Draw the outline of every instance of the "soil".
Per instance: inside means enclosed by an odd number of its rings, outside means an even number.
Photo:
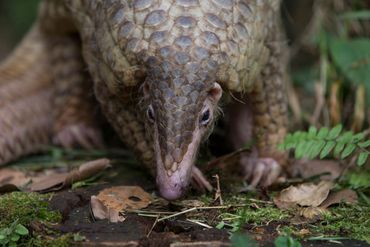
[[[58,230],[62,233],[77,233],[86,237],[86,241],[75,244],[79,246],[146,246],[150,247],[163,246],[179,247],[182,246],[231,246],[229,239],[229,233],[224,229],[220,230],[215,228],[208,229],[194,223],[186,221],[181,217],[156,223],[154,228],[155,218],[151,217],[138,216],[137,214],[130,214],[124,215],[126,219],[120,223],[110,223],[106,220],[96,220],[93,218],[90,206],[90,197],[97,194],[101,190],[116,185],[138,185],[150,192],[156,190],[151,178],[146,175],[145,171],[141,171],[129,166],[127,167],[118,167],[118,170],[123,170],[116,173],[122,175],[111,177],[109,183],[105,183],[78,189],[58,192],[53,196],[50,202],[51,209],[61,211],[63,218],[62,223],[54,227],[54,230]],[[246,233],[254,237],[258,242],[260,246],[273,246],[273,240],[278,236],[277,229],[288,222],[271,222],[271,224],[259,228],[255,228],[250,225],[245,225],[243,228]],[[302,246],[339,246],[338,243],[323,241],[301,241]],[[370,246],[364,242],[353,240],[341,240],[343,246],[351,246],[355,247]],[[165,210],[168,211],[175,208],[169,204]],[[212,217],[212,213],[208,213],[208,217]]]

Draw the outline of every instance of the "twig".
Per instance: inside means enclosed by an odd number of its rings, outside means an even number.
[[[156,219],[152,226],[150,230],[146,236],[149,237],[154,228],[158,221],[159,217],[159,215],[157,215]]]
[[[191,222],[195,224],[197,224],[203,227],[211,229],[212,227],[213,229],[213,227],[206,224],[198,221],[196,220],[187,219],[187,221]]]
[[[265,201],[251,198],[247,199],[253,202],[255,202],[267,204],[275,204],[273,202],[269,201]]]
[[[229,206],[209,206],[207,207],[195,207],[179,212],[178,212],[174,214],[163,217],[158,220],[158,222],[175,217],[181,215],[194,211],[198,210],[202,210],[217,209],[225,209],[231,207]]]
[[[223,201],[220,187],[220,183],[218,174],[215,174],[217,175],[212,176],[216,178],[217,188],[216,187],[215,197],[214,201],[219,200],[220,205],[223,205]]]

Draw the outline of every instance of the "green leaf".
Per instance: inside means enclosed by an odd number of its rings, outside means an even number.
[[[342,130],[342,128],[343,128],[341,124],[338,125],[331,129],[327,137],[330,140],[332,140],[338,137],[338,136]]]
[[[362,132],[360,133],[359,133],[353,136],[352,141],[354,142],[358,142],[365,138],[365,134]]]
[[[351,143],[347,144],[341,155],[341,159],[344,159],[353,153],[353,152],[356,148],[356,145]]]
[[[362,10],[358,11],[353,11],[347,12],[341,15],[340,18],[341,19],[353,20],[354,19],[362,19],[367,20],[365,19],[370,19],[370,11],[366,10]]]
[[[345,145],[345,143],[339,142],[338,142],[335,148],[333,154],[334,152],[334,156],[339,156],[343,149],[344,149]]]
[[[364,84],[366,88],[367,96],[367,104],[370,104],[370,43],[370,39],[363,38],[351,39],[351,40],[331,38],[329,43],[330,53],[334,63],[347,78],[352,82],[356,84]]]
[[[15,232],[21,235],[28,235],[29,233],[28,229],[22,225],[20,224],[19,223],[16,227]]]
[[[276,238],[274,242],[275,246],[276,247],[301,247],[301,243],[291,237],[287,236],[280,236]]]
[[[322,127],[319,131],[317,135],[317,138],[322,139],[326,138],[329,132],[329,129],[326,127]]]
[[[315,137],[316,137],[317,132],[317,128],[313,126],[309,126],[311,127],[309,128],[307,137],[310,139],[314,138]]]
[[[80,242],[86,240],[86,237],[81,235],[77,233],[73,235],[73,240],[76,242]]]
[[[303,141],[301,142],[300,142],[296,148],[295,153],[295,158],[297,159],[301,159],[304,155],[306,153],[307,147],[307,143],[309,142]]]
[[[278,150],[283,151],[287,149],[284,147],[286,147],[284,143],[281,143],[277,145]]]
[[[17,246],[16,242],[10,242],[8,246],[11,247],[17,247]]]
[[[20,235],[19,235],[15,233],[15,234],[12,235],[10,239],[12,240],[10,241],[16,242],[20,239]]]
[[[358,146],[362,148],[366,148],[370,146],[370,140],[366,140],[368,141],[358,143]]]
[[[225,225],[225,222],[224,221],[220,221],[216,226],[217,229],[223,229]]]
[[[320,159],[322,159],[326,157],[332,150],[336,144],[334,141],[328,141],[323,148],[320,154]]]
[[[345,133],[338,138],[338,142],[348,143],[351,142],[352,138],[353,138],[353,134],[352,131],[346,131]]]
[[[231,236],[232,247],[256,247],[258,246],[256,242],[253,239],[246,235],[240,233],[236,233]]]
[[[0,240],[5,239],[6,236],[2,234],[0,234]]]
[[[327,143],[323,140],[318,140],[320,141],[316,141],[312,147],[312,148],[308,154],[307,155],[309,159],[312,159],[319,155],[319,154],[325,145]]]
[[[369,155],[369,153],[367,152],[363,152],[359,154],[357,161],[357,165],[360,166],[364,165]]]

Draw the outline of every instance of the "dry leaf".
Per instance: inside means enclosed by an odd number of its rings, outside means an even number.
[[[75,182],[81,181],[86,179],[92,176],[97,174],[110,166],[110,160],[106,159],[100,159],[92,161],[83,164],[77,169],[75,169],[69,172],[43,176],[36,182],[32,183],[31,187],[31,191],[47,192],[59,190],[68,186]]]
[[[141,187],[135,186],[117,186],[102,190],[97,196],[97,199],[103,203],[107,207],[110,209],[113,209],[119,212],[126,210],[134,210],[144,208],[148,206],[152,200],[151,195],[144,191]]]
[[[304,228],[302,229],[298,232],[297,233],[298,236],[303,237],[307,235],[310,235],[311,233],[309,229]]]
[[[297,205],[302,206],[309,206],[316,207],[320,205],[327,197],[330,190],[334,185],[331,181],[321,181],[319,184],[307,183],[296,186],[291,186],[281,191],[273,200],[277,207],[282,208],[291,208],[297,206]]]
[[[307,208],[301,208],[299,214],[305,218],[310,219],[317,219],[321,218],[321,217],[324,213],[328,213],[328,210],[323,208],[317,207],[309,207]]]
[[[292,165],[288,167],[288,171],[293,178],[299,176],[303,178],[307,178],[319,175],[322,180],[333,180],[339,177],[342,171],[339,162],[330,160],[307,160],[304,159],[300,160],[295,160],[291,163]]]
[[[353,204],[357,203],[358,197],[356,192],[352,190],[348,189],[343,189],[345,190],[337,191],[339,192],[330,193],[328,197],[326,199],[320,206],[322,208],[326,208],[334,204],[337,204],[343,202],[351,204]]]
[[[0,169],[0,192],[2,193],[14,191],[19,190],[19,188],[27,184],[30,180],[30,178],[26,176],[24,172],[17,170],[9,168],[4,168],[6,169]]]
[[[92,196],[91,199],[91,207],[94,217],[101,220],[103,219],[107,219],[111,222],[123,222],[125,219],[125,217],[121,216],[117,210],[106,207],[96,196]]]

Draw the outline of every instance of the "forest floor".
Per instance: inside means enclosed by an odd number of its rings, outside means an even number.
[[[352,204],[340,203],[329,207],[312,216],[304,216],[303,211],[313,207],[294,207],[280,210],[275,204],[273,198],[282,190],[281,186],[268,190],[261,190],[245,192],[238,192],[243,187],[242,183],[230,178],[224,171],[212,171],[206,174],[216,189],[216,180],[211,176],[218,172],[221,186],[219,191],[201,194],[192,190],[184,199],[173,202],[168,202],[156,196],[154,179],[150,177],[146,171],[137,166],[130,156],[122,158],[113,157],[110,162],[112,167],[101,172],[95,169],[86,180],[72,183],[72,187],[53,189],[54,184],[48,182],[57,181],[60,174],[81,164],[91,153],[86,152],[73,157],[53,151],[51,155],[33,156],[4,169],[9,172],[7,179],[0,176],[0,229],[8,226],[15,222],[20,223],[29,229],[29,233],[17,241],[19,246],[184,246],[257,246],[304,246],[370,246],[366,241],[370,241],[370,207],[360,199]],[[144,192],[136,192],[127,199],[139,202],[147,191],[151,201],[148,206],[136,209],[129,208],[112,217],[113,209],[108,209],[108,219],[98,220],[96,208],[92,203],[92,196],[96,196],[105,189],[112,190],[118,186],[139,186]],[[48,183],[39,182],[34,187],[28,178],[37,174],[46,174]],[[29,190],[36,187],[45,191],[56,190],[42,195]],[[284,183],[283,187],[297,184],[297,180]],[[95,154],[90,159],[100,158],[101,154]],[[19,182],[25,183],[23,187],[16,184]],[[280,243],[275,242],[280,235]],[[20,189],[24,192],[13,192]],[[116,194],[111,190],[109,195]],[[41,206],[37,203],[47,203]]]

